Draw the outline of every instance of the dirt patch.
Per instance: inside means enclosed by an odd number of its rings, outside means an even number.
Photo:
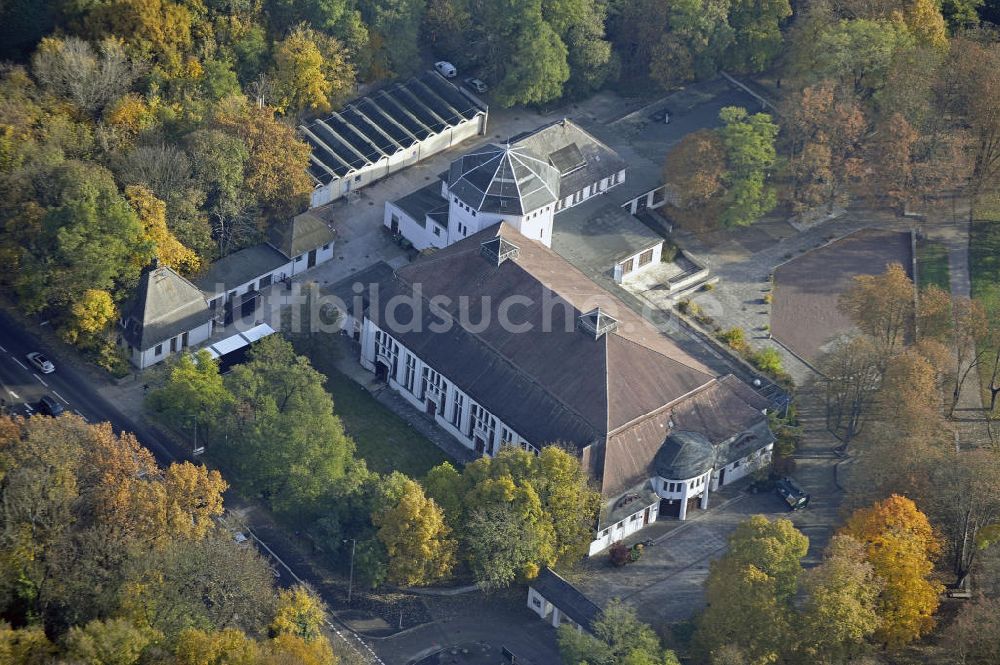
[[[861,230],[823,247],[808,252],[776,268],[774,272],[774,290],[771,317],[772,336],[795,354],[814,364],[826,349],[831,340],[851,330],[854,324],[837,309],[838,298],[849,286],[854,276],[881,274],[891,262],[901,263],[912,279],[910,233],[871,230]]]

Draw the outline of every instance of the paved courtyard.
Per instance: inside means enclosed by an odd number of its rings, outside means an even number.
[[[814,366],[833,341],[854,329],[854,323],[838,309],[839,296],[851,287],[855,276],[882,274],[890,263],[900,263],[912,279],[911,234],[897,231],[863,230],[801,255],[775,268],[773,298],[771,309],[771,331],[774,338],[788,349]]]

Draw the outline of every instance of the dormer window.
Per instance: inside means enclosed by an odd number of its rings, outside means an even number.
[[[605,313],[598,307],[591,311],[578,317],[577,324],[578,329],[597,339],[608,333],[617,330],[618,325],[618,321]]]
[[[519,249],[516,245],[501,237],[496,237],[481,244],[481,255],[495,265],[499,266],[506,260],[510,258],[517,258],[519,255]]]

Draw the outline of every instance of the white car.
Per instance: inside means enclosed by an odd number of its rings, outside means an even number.
[[[42,374],[49,374],[55,371],[53,363],[40,353],[36,352],[26,354],[26,359],[39,370]]]
[[[452,63],[445,61],[439,61],[434,64],[435,70],[439,72],[443,76],[447,78],[453,78],[457,76],[457,70]]]

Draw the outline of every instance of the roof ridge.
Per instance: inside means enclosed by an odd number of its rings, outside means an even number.
[[[620,327],[611,333],[617,337],[640,348],[642,348],[662,357],[669,361],[682,366],[690,370],[707,376],[713,380],[718,380],[717,376],[691,366],[667,355],[658,350],[638,342],[623,335],[620,332]],[[658,331],[656,333],[662,336],[664,334]]]
[[[657,416],[665,410],[669,410],[674,408],[680,403],[708,389],[718,382],[718,378],[713,378],[712,380],[695,388],[646,414],[632,419],[613,429],[608,431],[607,435],[609,439],[637,426],[652,418]]]

